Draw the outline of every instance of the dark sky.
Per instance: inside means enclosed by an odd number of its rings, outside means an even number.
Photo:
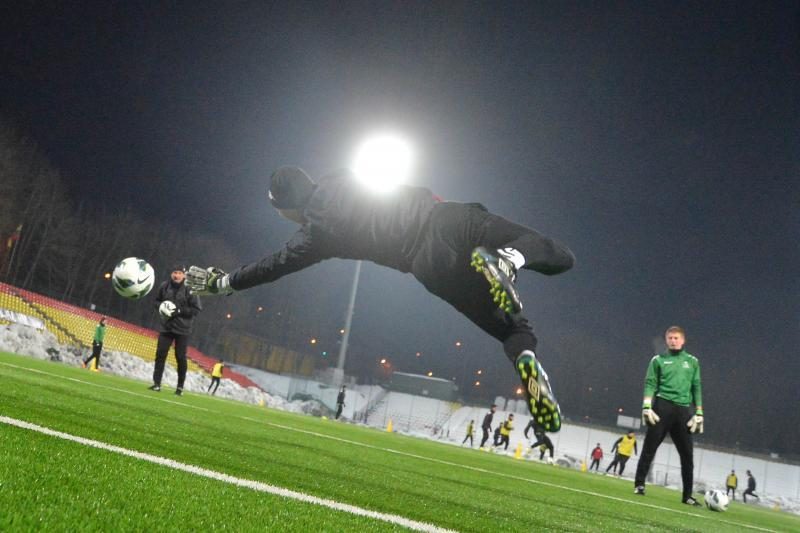
[[[24,2],[1,14],[0,113],[30,135],[68,179],[74,197],[133,205],[142,215],[217,234],[232,243],[248,261],[282,244],[294,229],[265,203],[266,178],[277,165],[299,164],[315,176],[349,164],[357,141],[377,128],[392,128],[410,137],[418,150],[414,181],[453,201],[481,201],[493,211],[568,243],[578,258],[576,269],[556,278],[523,272],[519,286],[540,341],[540,353],[568,416],[579,418],[599,404],[637,415],[645,367],[664,328],[677,323],[688,329],[688,347],[702,362],[709,431],[724,443],[758,432],[765,447],[791,452],[800,441],[800,364],[798,360],[800,197],[800,9],[795,2],[617,2],[613,3],[463,2],[103,2],[68,3]],[[351,340],[362,350],[391,356],[399,369],[463,377],[480,367],[515,379],[497,344],[405,276],[370,264],[364,268]],[[332,317],[332,323],[309,323],[309,330],[331,328],[343,317],[353,264],[333,260],[256,291],[292,291]]]

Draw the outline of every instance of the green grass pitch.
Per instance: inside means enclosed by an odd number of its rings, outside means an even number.
[[[649,486],[646,498],[634,496],[630,482],[500,456],[308,416],[297,415],[196,394],[175,397],[170,390],[149,392],[145,383],[0,352],[0,416],[35,424],[52,430],[321,498],[442,528],[461,531],[715,531],[800,531],[800,517],[736,502],[725,514],[679,504],[679,493]],[[194,531],[221,529],[236,531],[389,531],[406,529],[391,522],[236,485],[28,429],[0,422],[0,531]]]

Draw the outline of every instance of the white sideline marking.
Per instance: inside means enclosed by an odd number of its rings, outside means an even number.
[[[321,506],[352,514],[371,518],[399,525],[417,531],[441,533],[448,533],[452,531],[426,523],[412,520],[398,515],[382,513],[298,492],[257,481],[239,478],[200,467],[179,462],[166,458],[132,450],[61,432],[20,420],[0,415],[0,423],[38,432],[47,435],[112,452],[223,482],[250,489]]]
[[[82,384],[123,393],[138,397],[157,400],[198,410],[210,412],[211,410],[201,407],[174,400],[158,397],[160,392],[151,391],[150,393],[139,393],[127,390],[82,380],[81,379],[63,376],[40,370],[20,366],[4,362],[0,362],[1,365],[8,366],[20,370],[26,370],[28,371]]]
[[[759,531],[776,532],[774,530],[722,519],[712,515],[708,516],[637,501],[556,484],[534,479],[497,472],[486,469],[419,455],[388,448],[384,448],[360,442],[284,425],[239,415],[233,415],[237,418],[294,432],[301,433],[362,447],[449,466],[496,476],[559,489],[638,506],[704,519],[711,519],[726,524]],[[0,364],[21,370],[25,370],[67,380],[143,397],[172,403],[186,407],[192,407],[217,414],[222,414],[217,411],[180,402],[157,398],[152,394],[140,394],[114,387],[97,384],[43,371],[4,362]]]

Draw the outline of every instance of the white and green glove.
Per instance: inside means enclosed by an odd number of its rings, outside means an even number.
[[[655,426],[660,420],[660,418],[655,412],[652,408],[651,401],[650,399],[645,399],[643,403],[642,414],[642,423],[649,426]]]
[[[227,295],[233,293],[234,289],[230,285],[229,275],[222,270],[214,267],[203,268],[191,265],[186,273],[186,285],[193,294],[202,295]]]
[[[687,426],[691,433],[698,433],[702,434],[703,432],[704,419],[702,407],[698,407],[694,416],[687,422]]]

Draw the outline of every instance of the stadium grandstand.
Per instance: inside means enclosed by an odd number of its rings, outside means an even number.
[[[18,322],[49,331],[54,334],[60,343],[88,351],[95,328],[100,319],[104,315],[0,282],[0,324]],[[158,332],[119,320],[109,316],[107,320],[107,333],[104,343],[104,350],[125,352],[148,362],[154,362]],[[190,346],[187,352],[188,370],[209,374],[217,359],[209,356]],[[245,387],[258,387],[255,383],[245,376],[229,370],[225,374],[225,379],[230,379]],[[174,350],[171,346],[167,361],[170,366],[175,366]]]

